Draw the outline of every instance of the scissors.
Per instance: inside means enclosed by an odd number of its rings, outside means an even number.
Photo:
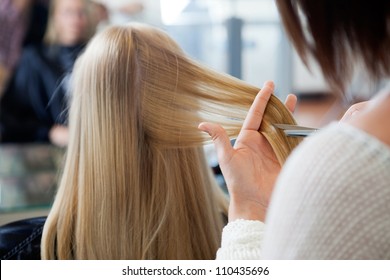
[[[301,126],[296,125],[282,124],[273,124],[273,126],[279,129],[283,130],[286,135],[292,137],[305,137],[310,135],[314,132],[319,130],[318,128],[314,128]]]

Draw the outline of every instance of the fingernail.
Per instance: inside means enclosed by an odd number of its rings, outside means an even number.
[[[352,112],[350,116],[353,116],[357,114],[358,112],[359,114],[359,110],[356,110]]]

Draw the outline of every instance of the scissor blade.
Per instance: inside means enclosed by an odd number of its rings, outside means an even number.
[[[317,128],[305,127],[296,125],[280,124],[272,124],[277,128],[282,129],[287,136],[294,137],[305,137],[310,135],[314,132],[318,130]]]
[[[280,129],[287,130],[307,130],[314,131],[318,130],[318,128],[314,128],[301,126],[296,125],[284,124],[274,124],[272,125]]]
[[[290,137],[306,137],[310,135],[317,130],[284,130],[285,135],[289,136]]]

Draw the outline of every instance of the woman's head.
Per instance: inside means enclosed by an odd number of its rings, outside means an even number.
[[[374,78],[379,78],[390,75],[390,2],[386,0],[375,0],[371,1],[363,0],[346,1],[342,0],[321,0],[317,1],[305,0],[276,0],[284,25],[298,52],[305,61],[308,54],[312,54],[319,63],[325,76],[334,88],[339,91],[343,91],[351,77],[355,60],[362,60],[368,72]]]
[[[232,77],[218,73],[198,64],[187,57],[173,40],[160,30],[143,25],[134,24],[127,26],[109,27],[93,38],[75,65],[72,84],[73,88],[69,122],[70,138],[65,166],[57,197],[45,228],[42,254],[46,258],[122,258],[195,259],[214,258],[220,241],[220,234],[223,224],[222,216],[226,209],[226,201],[217,186],[202,152],[202,146],[209,138],[198,130],[198,124],[203,121],[217,122],[225,126],[232,137],[237,135],[258,89]],[[299,142],[295,139],[287,139],[284,134],[272,127],[272,123],[295,123],[290,113],[274,96],[269,103],[261,130],[272,139],[277,138],[279,142],[272,141],[282,163],[290,150]]]
[[[50,44],[57,44],[69,46],[87,42],[94,32],[95,26],[91,11],[92,5],[89,0],[53,0],[50,4],[49,18],[45,38],[46,42]]]
[[[230,76],[218,73],[189,59],[175,42],[164,31],[140,24],[109,28],[94,38],[76,65],[74,73],[74,97],[78,100],[75,104],[81,104],[80,112],[100,115],[88,116],[92,119],[99,119],[98,123],[101,127],[105,123],[114,130],[108,135],[113,135],[114,131],[123,131],[126,124],[131,126],[131,131],[137,130],[136,135],[156,147],[162,148],[191,147],[201,146],[209,138],[196,128],[201,121],[216,121],[222,124],[232,137],[237,136],[248,109],[257,93],[258,89]],[[265,116],[263,128],[269,133],[279,131],[274,129],[271,124],[281,122],[294,122],[290,113],[274,95],[267,109],[269,113]],[[296,142],[292,139],[284,138],[284,142]],[[122,126],[121,130],[116,126]]]

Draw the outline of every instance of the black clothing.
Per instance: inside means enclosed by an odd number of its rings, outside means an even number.
[[[24,50],[19,64],[5,92],[0,104],[1,108],[0,113],[0,133],[2,142],[12,142],[16,143],[31,142],[49,142],[48,134],[52,126],[56,124],[65,124],[67,117],[64,111],[67,107],[66,95],[67,89],[67,80],[77,57],[83,48],[81,45],[70,47],[38,45],[28,47]]]
[[[39,217],[37,218],[31,218],[10,223],[0,227],[0,260],[41,260],[40,249],[43,228],[47,217]]]

